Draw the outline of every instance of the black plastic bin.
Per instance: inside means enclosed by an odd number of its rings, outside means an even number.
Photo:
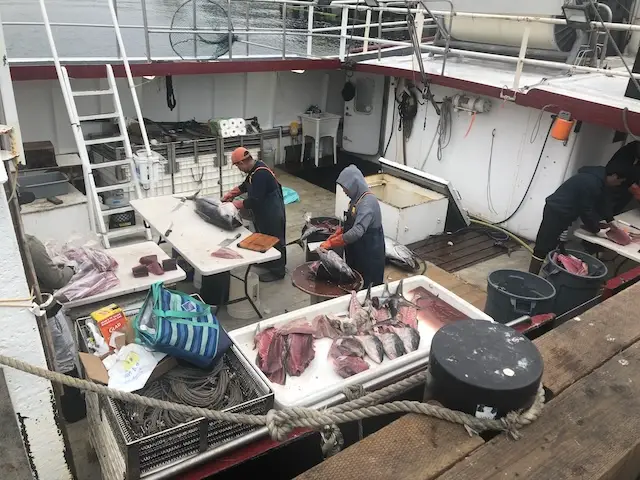
[[[333,225],[340,226],[340,220],[335,217],[320,216],[322,217],[314,217],[310,219],[309,223],[312,225],[317,225],[323,222],[328,221]],[[306,239],[307,243],[322,242],[326,240],[331,236],[329,234],[317,233],[313,233]],[[307,249],[305,251],[305,261],[307,262],[314,261],[319,259],[317,253],[311,252]],[[336,253],[342,256],[342,248],[336,249]],[[307,228],[306,223],[302,229],[301,235],[302,233],[303,235]]]
[[[550,282],[536,275],[516,270],[496,270],[488,276],[487,298],[484,312],[496,321],[503,324],[525,315],[531,316],[553,312],[556,289]]]
[[[571,273],[552,259],[556,251],[549,253],[541,272],[542,277],[546,278],[555,288],[557,293],[555,299],[553,312],[560,315],[596,297],[605,281],[608,271],[606,265],[596,258],[584,252],[573,250],[565,250],[568,254],[573,255],[587,264],[589,276],[582,276]]]

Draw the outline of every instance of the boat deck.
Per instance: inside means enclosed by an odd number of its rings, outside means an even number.
[[[543,385],[548,389],[547,403],[541,417],[531,425],[522,429],[523,437],[517,442],[502,434],[489,439],[469,435],[463,427],[432,418],[416,415],[407,415],[299,476],[297,480],[316,480],[330,478],[353,480],[376,478],[400,478],[408,480],[485,480],[498,478],[513,479],[636,479],[640,470],[639,439],[637,435],[640,416],[628,414],[640,410],[640,327],[636,313],[640,306],[640,285],[629,288],[534,341],[544,359]]]

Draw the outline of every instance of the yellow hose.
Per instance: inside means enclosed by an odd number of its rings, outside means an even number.
[[[528,244],[518,237],[510,232],[496,225],[485,222],[471,218],[473,219],[470,219],[471,223],[477,224],[489,228],[499,231],[507,235],[515,241],[532,254],[533,254],[533,250]]]

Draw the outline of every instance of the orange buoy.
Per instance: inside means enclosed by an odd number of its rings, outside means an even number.
[[[567,141],[573,127],[575,120],[571,119],[571,115],[569,112],[561,111],[556,118],[553,126],[550,133],[551,137],[558,140],[563,141]]]

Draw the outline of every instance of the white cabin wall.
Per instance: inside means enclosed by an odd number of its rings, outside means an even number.
[[[583,123],[577,137],[576,146],[569,166],[568,173],[565,179],[576,173],[581,166],[589,166],[606,165],[616,151],[625,144],[621,142],[612,143],[615,131],[611,129],[597,125],[587,123]]]
[[[307,71],[301,74],[286,71],[278,72],[173,76],[174,93],[177,104],[172,112],[167,106],[165,77],[158,77],[151,81],[141,78],[134,78],[143,115],[147,118],[157,121],[185,121],[194,119],[203,122],[216,118],[257,116],[262,128],[288,125],[311,105],[318,105],[322,109],[331,113],[342,114],[343,102],[340,94],[345,78],[343,71]],[[17,81],[14,86],[24,141],[52,140],[58,154],[77,152],[58,80]],[[79,98],[78,109],[80,114],[103,113],[114,111],[110,97]],[[136,118],[126,79],[118,79],[117,84],[125,116]],[[72,80],[73,88],[78,90],[107,89],[106,79]],[[100,130],[100,124],[86,127],[88,132]]]
[[[407,164],[451,181],[462,196],[462,204],[471,214],[493,222],[504,220],[513,213],[525,193],[539,157],[551,119],[547,112],[542,115],[537,136],[533,135],[540,114],[539,110],[520,106],[492,98],[492,111],[477,115],[470,129],[471,116],[464,112],[453,112],[451,126],[451,138],[449,144],[442,152],[442,160],[437,159],[437,131],[439,118],[430,104],[420,105],[414,122],[413,131],[407,143]],[[572,134],[566,147],[562,142],[549,138],[533,183],[524,203],[516,215],[503,226],[525,238],[534,239],[541,220],[545,198],[563,182],[571,158],[576,135]],[[395,82],[391,82],[385,130],[385,144],[392,136],[385,158],[402,163],[402,141],[397,129],[398,125],[397,107],[392,110]],[[464,92],[433,85],[432,91],[437,101]],[[490,210],[487,198],[487,186],[492,135],[495,129],[495,135],[493,147],[490,190],[494,211]],[[426,109],[426,126],[423,130]]]
[[[61,434],[56,413],[51,382],[8,368],[3,368],[10,397],[33,473],[33,478],[65,480],[72,478],[66,459],[64,442]],[[0,351],[5,355],[42,368],[48,369],[35,316],[26,308],[0,307],[0,328],[4,334],[0,336]],[[5,299],[29,298],[30,295],[4,189],[0,193],[0,231],[5,232],[0,237],[0,298]]]

